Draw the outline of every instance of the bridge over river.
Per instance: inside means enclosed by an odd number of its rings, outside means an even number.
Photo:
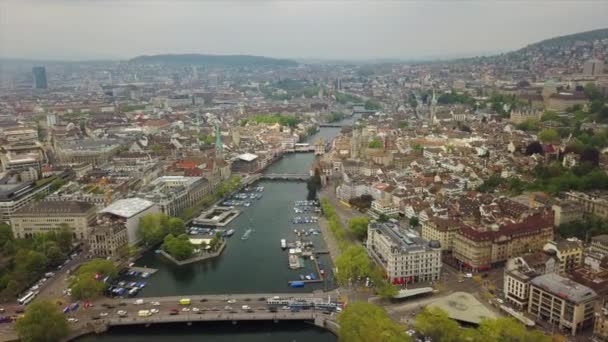
[[[295,174],[286,173],[282,174],[262,174],[259,179],[272,180],[284,180],[301,181],[305,181],[309,179],[311,175],[305,174]]]

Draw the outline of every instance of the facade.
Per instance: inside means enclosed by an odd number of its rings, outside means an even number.
[[[368,233],[367,248],[368,252],[375,262],[379,264],[391,281],[395,284],[407,284],[411,283],[435,281],[440,278],[441,266],[441,250],[436,242],[429,242],[421,238],[412,230],[402,230],[398,226],[388,223],[380,223],[373,221],[368,225]]]
[[[566,200],[567,201],[562,201],[553,205],[552,209],[554,213],[554,224],[556,227],[562,224],[568,223],[573,221],[582,219],[584,214],[584,208],[582,204],[577,202]]]
[[[475,272],[489,269],[496,265],[502,264],[509,258],[532,252],[540,251],[546,242],[552,240],[554,235],[553,228],[553,215],[535,214],[524,219],[520,222],[502,225],[493,229],[478,229],[468,226],[464,226],[456,233],[453,243],[453,256],[462,266]]]
[[[581,241],[575,238],[557,241],[549,241],[543,248],[544,251],[551,251],[555,254],[559,261],[559,270],[558,274],[565,276],[567,274],[582,266],[583,258],[583,245]]]
[[[397,217],[399,214],[399,206],[394,204],[391,200],[387,199],[378,199],[372,201],[371,206],[371,210],[370,214],[373,216],[378,217],[381,215],[385,215],[389,217]]]
[[[161,211],[170,216],[180,216],[184,210],[196,206],[209,191],[209,181],[202,177],[168,176],[162,176],[153,181],[138,193],[139,197],[156,203]]]
[[[33,86],[34,89],[47,89],[48,87],[46,70],[45,67],[39,66],[32,68]]]
[[[115,258],[123,256],[128,246],[128,236],[127,232],[126,221],[124,218],[118,217],[112,219],[112,217],[106,215],[105,217],[100,217],[93,226],[90,232],[88,241],[90,254],[95,257],[106,258],[108,257]]]
[[[608,256],[608,235],[599,235],[591,238],[591,244],[590,248],[591,252],[600,254],[603,256]]]
[[[583,65],[583,75],[586,76],[590,76],[594,77],[602,75],[604,70],[604,63],[602,60],[596,59],[592,59],[585,61]]]
[[[14,184],[0,184],[0,222],[8,222],[14,213],[27,205],[35,199],[36,195],[41,194],[48,194],[52,181],[38,187],[34,181],[30,181]]]
[[[506,301],[513,305],[520,311],[527,307],[529,299],[529,286],[531,280],[540,275],[550,273],[554,273],[558,272],[559,262],[556,257],[548,253],[542,252],[535,253],[509,259],[506,264],[504,269],[503,286],[503,291]]]
[[[598,302],[598,295],[591,289],[578,283],[556,274],[545,274],[532,279],[530,283],[530,293],[528,305],[528,313],[535,317],[537,320],[556,325],[560,329],[568,329],[573,337],[576,333],[593,326],[593,322],[594,316]]]
[[[13,214],[10,220],[14,235],[18,238],[31,238],[34,234],[45,233],[52,231],[59,231],[63,225],[68,226],[73,232],[74,238],[81,240],[87,240],[89,232],[89,227],[95,219],[96,209],[94,205],[86,202],[72,201],[40,201],[20,209]]]
[[[608,197],[605,193],[601,192],[586,193],[573,191],[565,193],[567,198],[575,202],[582,204],[585,214],[590,215],[597,216],[603,219],[608,218]]]
[[[128,241],[129,245],[134,245],[138,243],[143,239],[139,231],[139,222],[140,218],[146,215],[160,212],[157,205],[150,201],[138,198],[119,199],[99,212],[98,219],[114,221],[119,220],[123,220],[127,231]]]
[[[515,110],[511,111],[510,116],[510,122],[514,124],[519,124],[524,122],[528,120],[540,120],[543,114],[543,110],[533,109],[529,109],[527,110]]]
[[[114,139],[80,139],[80,140],[56,142],[55,145],[55,152],[61,163],[89,163],[93,165],[99,165],[108,162],[113,155],[117,153],[121,146],[121,141]]]
[[[457,221],[438,217],[433,217],[421,223],[422,229],[421,234],[423,239],[428,240],[434,240],[439,241],[442,251],[446,251],[448,252],[452,251],[454,238],[456,234],[460,229],[461,225]]]

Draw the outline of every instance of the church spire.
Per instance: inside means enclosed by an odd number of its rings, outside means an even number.
[[[220,127],[219,123],[216,123],[215,126],[215,135],[216,133],[215,148],[216,158],[219,159],[223,158],[223,143],[222,143]]]

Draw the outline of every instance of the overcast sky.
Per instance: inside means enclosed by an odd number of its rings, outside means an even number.
[[[608,1],[551,1],[539,0],[494,2],[489,0],[469,1],[446,0],[442,1],[314,1],[310,0],[272,1],[251,0],[247,1],[123,0],[0,0],[0,56],[34,59],[79,59],[128,58],[143,54],[175,53],[246,54],[295,58],[363,59],[376,58],[410,58],[495,52],[515,49],[546,38],[608,26]]]

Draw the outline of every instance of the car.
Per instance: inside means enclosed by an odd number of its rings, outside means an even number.
[[[251,301],[251,298],[245,298],[244,301],[249,302],[247,301]]]
[[[271,313],[272,312],[276,313],[277,312],[277,308],[276,307],[272,307],[268,309]]]
[[[109,314],[106,312],[102,312],[98,315],[100,315],[100,317],[107,317]]]
[[[264,297],[260,297],[259,296],[258,301],[266,301],[266,298]]]
[[[154,308],[149,311],[154,314],[156,313],[159,313],[159,309]]]
[[[228,302],[226,303],[232,304],[236,303],[236,300],[234,299],[230,299],[226,301]]]
[[[128,303],[122,302],[117,305],[122,306],[126,306],[127,304]]]
[[[73,323],[77,323],[78,321],[78,319],[71,317],[67,319],[68,322]]]
[[[174,308],[175,309],[171,309],[170,311],[170,315],[177,315],[179,314],[179,310]]]
[[[220,309],[216,307],[213,307],[209,310],[214,311],[220,311]]]
[[[195,307],[193,307],[192,310],[194,312],[198,312],[201,310],[199,308]]]
[[[110,304],[106,306],[108,307],[106,308],[110,309],[114,309],[115,307],[115,306]]]
[[[21,314],[25,312],[26,311],[22,308],[17,308],[15,312],[18,314]]]
[[[94,320],[98,320],[102,317],[98,316],[94,316],[90,319]]]
[[[154,306],[160,306],[161,305],[160,302],[157,301],[150,303]]]
[[[234,310],[230,310],[230,313],[237,313],[237,311],[233,309]]]
[[[205,298],[204,298],[199,301],[201,302],[205,302],[209,301]]]
[[[412,335],[413,337],[416,333],[416,331],[412,329],[410,329],[406,331],[406,334],[411,337]]]
[[[5,309],[4,308],[0,308],[0,313],[4,313],[5,311]]]
[[[133,304],[136,305],[140,305],[144,304],[144,300],[142,299],[139,299],[135,300]]]
[[[180,311],[185,312],[189,312],[191,309],[187,307],[185,307]]]
[[[127,311],[123,310],[119,310],[117,313],[120,317],[124,317],[128,315]]]
[[[284,306],[280,308],[282,309],[280,310],[288,311],[292,309],[288,306]]]
[[[230,306],[225,306],[224,309],[226,311],[231,311],[232,309],[232,307]]]

